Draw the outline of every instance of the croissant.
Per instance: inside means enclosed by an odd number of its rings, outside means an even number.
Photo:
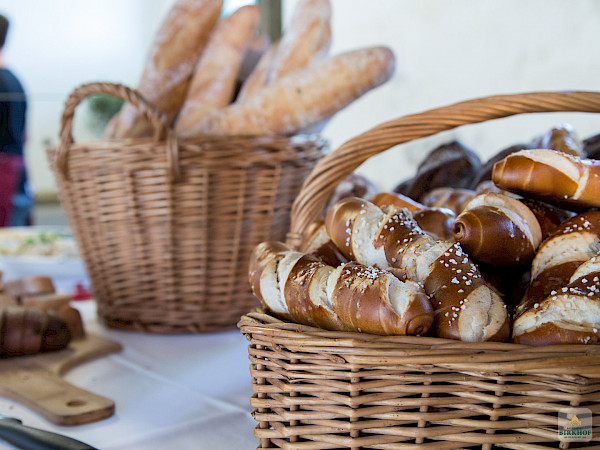
[[[65,321],[54,314],[41,311],[41,310],[19,306],[0,307],[0,357],[5,357],[29,355],[63,349],[68,345],[71,339],[71,335]]]

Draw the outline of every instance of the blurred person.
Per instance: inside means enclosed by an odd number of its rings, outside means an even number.
[[[9,27],[9,21],[4,15],[0,14],[0,226],[22,226],[31,224],[31,212],[32,202],[28,184],[27,170],[24,158],[25,124],[27,104],[26,95],[22,85],[17,77],[4,65],[3,56],[3,51]]]

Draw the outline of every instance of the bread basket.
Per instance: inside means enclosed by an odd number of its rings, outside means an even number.
[[[600,430],[595,415],[600,412],[600,346],[573,345],[534,347],[509,343],[471,343],[428,337],[384,336],[332,331],[281,321],[259,308],[243,316],[238,325],[248,339],[253,395],[250,401],[257,424],[255,432],[259,448],[312,449],[340,448],[399,449],[501,448],[522,449],[600,447]],[[538,92],[512,95],[500,95],[466,101],[404,117],[382,124],[348,141],[320,161],[308,177],[293,205],[287,244],[297,248],[302,233],[312,221],[321,216],[327,197],[338,183],[369,158],[394,146],[461,126],[519,114],[564,111],[600,113],[600,92]],[[569,420],[577,412],[582,420],[577,429],[575,419]],[[582,441],[581,430],[588,434]]]
[[[291,205],[304,179],[324,153],[327,142],[316,136],[273,136],[212,138],[179,141],[163,118],[139,93],[122,85],[106,83],[84,84],[74,90],[66,102],[62,118],[59,145],[48,149],[48,157],[57,182],[59,196],[89,276],[100,319],[108,326],[154,333],[202,333],[234,328],[241,315],[258,305],[247,284],[247,262],[253,246],[267,238],[284,239],[289,226]],[[86,96],[104,94],[124,99],[139,108],[152,122],[155,136],[147,139],[103,140],[88,143],[73,143],[72,128],[75,108]]]

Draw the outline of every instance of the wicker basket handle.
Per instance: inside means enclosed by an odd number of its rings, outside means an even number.
[[[157,142],[164,138],[170,172],[172,179],[177,179],[179,172],[179,157],[178,146],[175,134],[168,125],[165,115],[149,103],[140,93],[121,84],[102,82],[82,84],[72,92],[66,101],[61,120],[60,141],[56,156],[56,165],[59,172],[64,178],[69,179],[68,162],[68,153],[72,143],[74,142],[72,134],[73,119],[76,107],[88,96],[99,94],[104,94],[120,98],[136,107],[151,122],[154,132],[154,138]]]
[[[315,220],[320,217],[328,197],[337,184],[359,167],[367,159],[397,145],[452,129],[462,125],[473,124],[523,113],[558,112],[570,111],[575,112],[600,112],[600,92],[574,91],[572,92],[541,92],[507,95],[499,95],[469,100],[415,114],[405,116],[379,125],[351,139],[323,158],[315,167],[304,183],[292,206],[290,231],[287,238],[288,244],[295,248],[299,245],[302,232]]]

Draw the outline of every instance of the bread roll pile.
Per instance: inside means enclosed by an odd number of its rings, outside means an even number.
[[[337,112],[370,90],[387,81],[394,71],[394,54],[386,47],[363,48],[332,56],[328,55],[332,37],[331,22],[331,6],[329,0],[300,0],[293,11],[291,20],[278,42],[271,43],[257,31],[262,13],[257,5],[248,5],[241,7],[225,18],[220,18],[223,0],[179,0],[174,5],[160,27],[151,48],[136,90],[161,112],[180,137],[193,138],[203,135],[254,135],[273,134],[288,135],[317,131]],[[103,135],[107,138],[135,138],[151,136],[153,131],[149,120],[132,104],[126,104],[109,123]]]
[[[474,342],[503,341],[532,345],[600,343],[600,161],[594,159],[597,139],[579,140],[570,124],[560,124],[529,142],[502,149],[487,162],[480,161],[474,152],[456,141],[437,148],[428,155],[414,177],[399,184],[395,192],[370,192],[368,197],[358,198],[345,186],[346,195],[327,207],[325,219],[314,223],[306,232],[299,252],[276,243],[261,244],[254,253],[250,267],[250,283],[256,295],[267,309],[285,319],[333,330],[348,330],[382,334],[426,335]],[[377,286],[377,294],[362,295],[366,285]],[[328,320],[315,320],[314,313],[325,310]]]

